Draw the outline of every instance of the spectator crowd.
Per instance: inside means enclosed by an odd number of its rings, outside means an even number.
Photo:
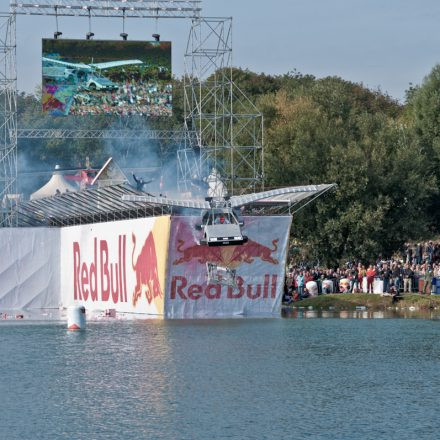
[[[126,83],[120,85],[117,90],[98,90],[94,91],[86,90],[79,92],[74,95],[72,104],[70,108],[69,114],[78,115],[94,115],[98,114],[127,116],[131,115],[158,116],[172,116],[172,84],[159,81],[153,81],[136,83],[127,81]]]
[[[284,301],[300,300],[314,294],[308,291],[307,284],[311,281],[315,281],[318,294],[350,292],[357,293],[365,291],[373,294],[373,286],[376,280],[380,280],[383,292],[396,294],[418,292],[431,295],[434,280],[440,279],[440,242],[429,241],[425,243],[407,244],[402,252],[394,257],[386,260],[379,258],[372,264],[367,265],[357,261],[350,261],[340,267],[324,268],[319,265],[314,265],[305,263],[291,264],[287,267],[284,294]]]

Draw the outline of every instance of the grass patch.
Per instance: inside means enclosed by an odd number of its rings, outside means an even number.
[[[413,306],[422,309],[428,309],[436,307],[440,307],[440,296],[434,295],[406,294],[403,297],[397,304],[392,305],[392,298],[389,296],[384,296],[377,294],[365,294],[334,294],[322,295],[315,297],[309,298],[293,303],[292,306],[301,307],[307,307],[311,306],[317,309],[326,309],[333,308],[336,310],[355,310],[357,306],[364,306],[370,309],[375,309],[379,310],[384,309],[393,305],[402,308]]]

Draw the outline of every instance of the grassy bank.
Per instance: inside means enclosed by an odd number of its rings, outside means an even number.
[[[341,310],[354,310],[360,306],[364,306],[370,309],[379,310],[392,306],[400,308],[404,308],[412,306],[421,309],[431,309],[436,307],[440,307],[440,295],[405,294],[401,300],[396,304],[392,304],[392,298],[389,296],[384,296],[377,294],[329,294],[308,298],[294,303],[289,307],[312,307],[316,309],[321,309],[326,310],[330,309]]]

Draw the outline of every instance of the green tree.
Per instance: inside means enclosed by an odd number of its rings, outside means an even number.
[[[425,173],[428,161],[426,156],[420,153],[417,139],[413,132],[400,123],[401,107],[387,97],[336,78],[326,78],[304,87],[287,90],[281,89],[274,95],[262,97],[259,102],[264,113],[269,115],[270,124],[266,134],[266,173],[269,186],[278,186],[317,183],[337,183],[339,187],[335,191],[311,206],[295,218],[293,232],[309,249],[309,253],[312,258],[320,257],[328,262],[335,262],[341,259],[356,258],[370,260],[380,255],[388,256],[410,238],[416,238],[427,231],[427,202],[437,191],[436,177]]]

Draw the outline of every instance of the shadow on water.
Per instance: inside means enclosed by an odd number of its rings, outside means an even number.
[[[282,318],[304,319],[319,318],[359,319],[394,319],[398,318],[407,319],[417,319],[440,320],[440,310],[421,309],[411,308],[391,308],[384,310],[370,310],[362,307],[356,310],[322,310],[300,307],[283,307],[281,311]]]

